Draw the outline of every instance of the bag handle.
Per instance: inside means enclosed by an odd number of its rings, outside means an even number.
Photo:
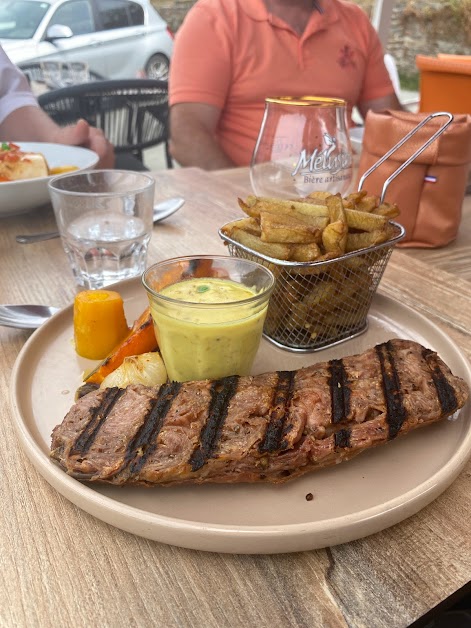
[[[448,121],[439,129],[410,157],[393,172],[384,183],[381,194],[380,201],[382,203],[386,194],[387,189],[390,183],[437,138],[443,133],[453,120],[454,116],[448,112],[436,112],[429,115],[423,120],[394,146],[382,157],[365,172],[359,180],[358,191],[361,191],[364,182],[369,175],[375,170],[398,149],[404,144],[419,130],[432,119],[438,117],[447,117]]]

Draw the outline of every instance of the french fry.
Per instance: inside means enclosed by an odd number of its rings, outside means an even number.
[[[326,252],[333,252],[339,255],[345,254],[346,241],[348,229],[345,211],[343,205],[342,198],[338,195],[331,195],[326,201],[329,212],[330,224],[323,230],[322,239]]]
[[[315,204],[308,202],[289,200],[249,196],[245,202],[239,198],[238,203],[242,210],[248,215],[254,217],[259,217],[261,211],[265,211],[285,215],[301,214],[307,216],[328,217],[328,211],[326,205]]]
[[[260,215],[261,238],[263,242],[301,244],[308,244],[314,242],[319,242],[321,238],[321,229],[313,227],[297,220],[289,215],[285,216],[263,211]]]
[[[308,309],[317,307],[323,303],[330,302],[330,300],[336,292],[336,286],[334,281],[326,281],[318,282],[304,298],[302,302]]]
[[[307,198],[313,200],[317,202],[319,202],[319,204],[325,203],[326,199],[330,196],[331,196],[331,193],[324,191],[315,191],[311,193],[310,193]]]
[[[346,220],[349,228],[370,232],[384,229],[388,221],[386,217],[375,214],[349,209],[345,209]]]
[[[364,269],[368,268],[368,262],[364,256],[359,255],[359,256],[350,257],[345,259],[342,263],[342,267],[346,272],[351,271],[357,271],[361,269]]]
[[[263,242],[260,237],[247,232],[237,227],[233,227],[228,235],[233,239],[243,245],[268,257],[281,260],[287,260],[290,258],[291,246],[287,244],[269,243]]]
[[[359,191],[353,192],[347,195],[344,199],[345,206],[347,206],[350,208],[354,208],[367,194],[366,190],[363,190]]]
[[[345,253],[345,246],[346,248],[348,229],[347,224],[341,221],[337,221],[329,224],[322,232],[322,241],[324,248],[327,253],[332,253],[336,256],[339,256]]]
[[[382,203],[372,212],[375,214],[381,215],[386,217],[390,219],[399,216],[400,212],[399,208],[396,204]]]
[[[290,216],[297,221],[310,226],[321,230],[325,228],[329,222],[329,216],[321,216],[302,214],[294,210],[293,212],[286,215]]]
[[[292,261],[303,262],[310,262],[314,261],[321,256],[321,251],[319,245],[314,242],[307,244],[300,244],[292,247],[291,258]]]
[[[248,217],[234,222],[234,226],[239,229],[242,229],[247,232],[257,236],[261,236],[261,229],[259,221],[252,217]]]
[[[340,195],[331,195],[326,201],[329,214],[330,222],[336,222],[338,221],[346,223],[347,222],[342,199]]]
[[[383,243],[388,240],[389,235],[387,229],[368,232],[356,233],[348,233],[347,239],[346,252],[351,252],[372,246]]]
[[[357,203],[354,209],[358,211],[370,212],[374,212],[378,205],[378,198],[375,196],[370,196],[366,195],[361,201]]]
[[[364,305],[363,307],[355,308],[355,310],[346,310],[339,308],[331,311],[322,321],[323,325],[330,327],[343,328],[348,327],[352,328],[359,324],[364,319],[367,314],[368,306]]]

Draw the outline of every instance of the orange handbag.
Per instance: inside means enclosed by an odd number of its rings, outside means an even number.
[[[461,208],[467,184],[471,161],[471,116],[459,113],[444,132],[434,141],[387,186],[384,200],[398,205],[401,213],[397,219],[405,228],[406,236],[397,246],[429,248],[444,246],[456,238],[461,220]],[[426,118],[427,114],[388,110],[383,112],[367,112],[358,179],[402,139]],[[443,121],[437,117],[429,121],[387,159],[367,176],[362,187],[371,194],[381,195],[385,181],[443,126]]]

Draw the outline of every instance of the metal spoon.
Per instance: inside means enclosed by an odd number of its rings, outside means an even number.
[[[45,322],[61,308],[43,305],[0,305],[0,325],[5,326],[23,329],[36,329]]]
[[[153,220],[154,224],[163,220],[174,213],[183,206],[185,200],[180,197],[176,197],[157,203],[154,207],[154,216]],[[21,244],[28,244],[58,238],[59,236],[59,231],[30,235],[16,235],[16,241]]]

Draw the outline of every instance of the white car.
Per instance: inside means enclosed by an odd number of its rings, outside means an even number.
[[[150,0],[0,0],[0,44],[13,62],[21,68],[35,62],[50,60],[66,62],[76,61],[88,63],[90,71],[107,79],[134,78],[144,73],[150,78],[167,80],[170,60],[173,48],[173,35],[167,24],[153,7]]]

